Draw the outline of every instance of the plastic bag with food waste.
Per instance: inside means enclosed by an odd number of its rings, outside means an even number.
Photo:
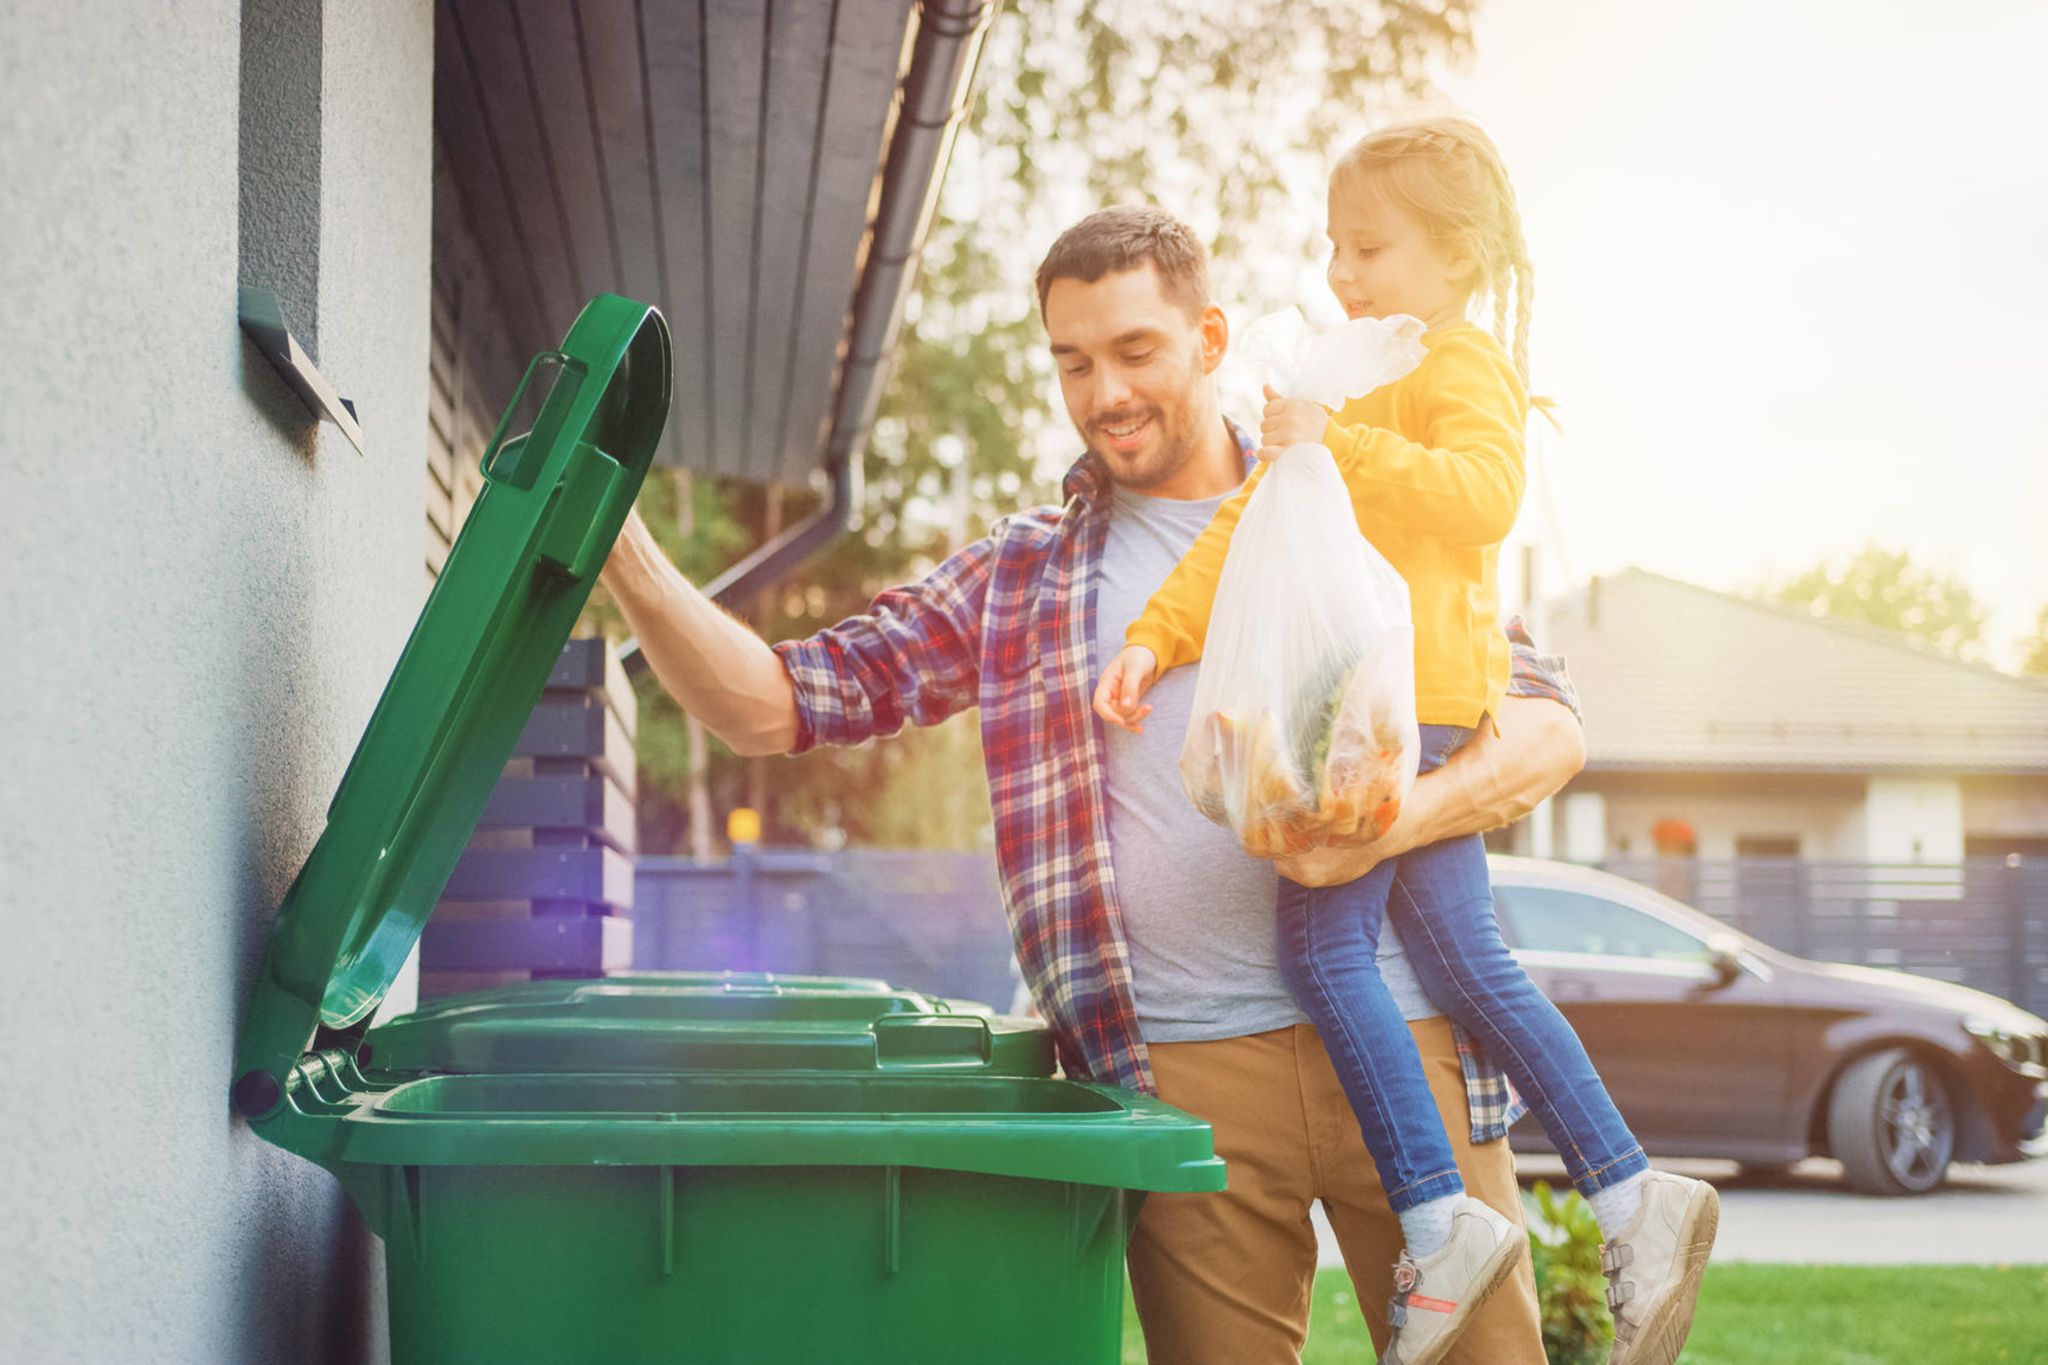
[[[1329,450],[1317,443],[1292,446],[1274,460],[1249,499],[1233,535],[1215,597],[1180,766],[1185,790],[1205,816],[1232,829],[1253,856],[1277,859],[1321,846],[1370,844],[1390,828],[1416,775],[1418,752],[1413,669],[1414,638],[1406,584],[1357,528],[1348,491]],[[1247,329],[1256,359],[1277,391],[1334,406],[1402,376],[1419,363],[1421,324],[1410,318],[1356,320],[1319,338],[1309,334],[1297,311],[1290,310]]]

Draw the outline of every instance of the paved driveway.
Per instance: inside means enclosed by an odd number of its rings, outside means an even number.
[[[1942,1189],[1926,1197],[1893,1199],[1857,1194],[1840,1185],[1835,1162],[1814,1158],[1772,1178],[1740,1175],[1731,1163],[1709,1161],[1665,1162],[1668,1169],[1714,1181],[1723,1198],[1716,1259],[1851,1264],[1965,1264],[2048,1263],[2048,1156],[2012,1165],[1955,1167]],[[1563,1186],[1563,1165],[1551,1157],[1531,1156],[1517,1159],[1525,1184],[1538,1178]],[[1334,1240],[1318,1210],[1317,1223],[1322,1265],[1341,1265]]]

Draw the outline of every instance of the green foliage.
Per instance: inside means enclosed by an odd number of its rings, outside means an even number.
[[[1856,622],[1891,631],[1958,658],[1979,658],[1989,611],[1959,577],[1914,564],[1908,552],[1871,544],[1847,557],[1816,566],[1769,587],[1767,598],[1818,617]]]
[[[1529,1240],[1539,1300],[1544,1346],[1550,1365],[1597,1365],[1607,1359],[1613,1324],[1605,1303],[1606,1282],[1600,1266],[1601,1233],[1590,1204],[1571,1190],[1560,1199],[1545,1181],[1533,1185]]]
[[[2023,676],[2048,678],[2048,606],[2044,606],[2037,615],[2033,634],[2020,642],[2018,670]]]

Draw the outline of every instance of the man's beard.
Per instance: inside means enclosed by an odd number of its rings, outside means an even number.
[[[1090,447],[1102,460],[1115,484],[1138,493],[1165,483],[1181,471],[1197,451],[1197,430],[1190,410],[1195,406],[1191,392],[1171,409],[1154,406],[1124,409],[1092,420],[1087,435]],[[1097,441],[1103,427],[1124,425],[1135,419],[1148,419],[1153,425],[1151,446],[1136,456],[1122,456],[1102,448]],[[1191,377],[1191,390],[1202,374],[1198,362]]]

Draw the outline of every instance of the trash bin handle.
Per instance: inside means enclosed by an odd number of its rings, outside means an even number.
[[[479,472],[486,484],[506,484],[519,489],[531,489],[540,470],[526,455],[530,452],[545,451],[565,421],[590,368],[583,359],[563,351],[551,350],[536,353],[528,363],[479,460]],[[550,381],[531,429],[521,434],[510,431],[529,389],[544,372]]]
[[[878,1069],[954,1070],[978,1070],[987,1067],[993,1056],[993,1033],[988,1020],[978,1015],[899,1015],[878,1017],[870,1027],[875,1040]]]

